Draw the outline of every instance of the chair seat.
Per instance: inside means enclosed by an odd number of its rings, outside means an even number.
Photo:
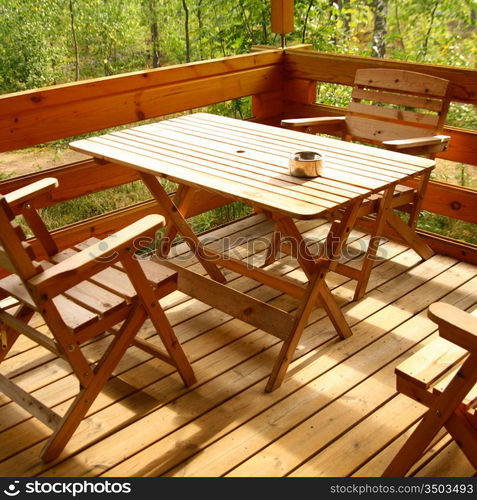
[[[430,400],[443,393],[450,381],[455,375],[469,354],[466,350],[442,338],[437,338],[422,348],[412,356],[396,367],[397,384],[399,391],[416,400],[425,399],[421,391],[426,391]],[[462,407],[467,410],[473,408],[477,403],[477,385],[462,399]]]
[[[88,327],[90,332],[94,324],[101,319],[113,314],[116,321],[121,317],[126,317],[137,294],[127,275],[120,264],[114,267],[107,268],[88,279],[71,288],[64,293],[54,298],[53,301],[57,306],[63,320],[72,333],[76,333]],[[161,298],[177,289],[177,272],[167,268],[151,260],[140,260],[139,262],[157,298]],[[0,290],[28,305],[33,309],[38,310],[22,282],[17,275],[12,274],[0,280]],[[42,261],[41,265],[45,268],[52,266],[54,262],[63,261],[81,248],[76,249],[65,249],[52,257],[52,262]],[[98,241],[94,238],[89,238],[87,246]]]

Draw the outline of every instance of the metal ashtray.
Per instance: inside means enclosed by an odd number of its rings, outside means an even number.
[[[290,175],[298,177],[316,177],[322,175],[323,171],[323,157],[320,153],[311,151],[301,151],[290,154],[289,159],[289,169]]]

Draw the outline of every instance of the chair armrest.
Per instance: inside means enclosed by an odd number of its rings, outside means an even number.
[[[45,178],[6,194],[4,197],[12,210],[26,202],[39,198],[45,195],[49,196],[52,189],[58,187],[58,183],[57,179],[48,177],[50,178]]]
[[[341,124],[345,122],[346,118],[345,116],[336,116],[332,117],[323,117],[307,118],[285,119],[281,121],[281,125],[283,126],[299,128],[300,127],[314,127],[322,125],[332,125]]]
[[[416,148],[425,146],[429,146],[441,144],[447,144],[451,137],[443,135],[437,135],[435,136],[428,136],[405,139],[383,141],[383,145],[387,146],[391,146],[395,149],[406,149],[416,147]]]
[[[441,302],[437,302],[430,305],[428,311],[428,317],[439,326],[439,335],[449,341],[462,347],[467,350],[477,352],[477,317],[470,314],[449,304]]]
[[[62,261],[30,279],[27,283],[28,288],[32,290],[35,295],[43,295],[53,297],[81,282],[105,268],[110,266],[120,258],[119,251],[133,244],[141,237],[154,236],[157,229],[165,224],[165,220],[163,216],[156,214],[150,214],[122,229],[110,236]]]

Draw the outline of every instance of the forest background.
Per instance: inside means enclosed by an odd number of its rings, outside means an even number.
[[[270,2],[266,0],[0,0],[0,95],[60,83],[214,58],[250,52],[253,45],[280,45],[279,36],[270,31]],[[477,66],[477,0],[295,0],[295,32],[287,36],[287,43],[309,43],[316,50],[472,68]],[[114,195],[100,193],[45,210],[44,214],[50,227],[56,227],[147,198],[150,194],[138,183],[115,189]],[[24,151],[0,154],[0,178],[62,163],[68,154],[66,140]],[[419,227],[477,243],[477,235],[473,226],[446,217],[424,214]],[[477,167],[440,161],[435,176],[439,180],[475,188],[477,184]],[[234,204],[196,218],[194,223],[199,231],[247,213],[246,207]],[[477,106],[453,104],[447,122],[454,126],[477,129]],[[350,87],[323,84],[318,87],[318,102],[345,107],[349,99]],[[245,118],[250,115],[249,99],[240,99],[208,108],[212,112]]]

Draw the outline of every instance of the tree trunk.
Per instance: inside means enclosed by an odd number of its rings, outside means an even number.
[[[80,77],[79,56],[79,50],[77,40],[75,24],[74,7],[74,0],[69,0],[69,4],[70,22],[71,30],[73,41],[75,57],[75,81],[79,81]]]
[[[374,10],[374,26],[372,43],[371,56],[382,58],[385,56],[386,46],[385,38],[387,31],[387,16],[389,0],[374,0],[373,4]]]
[[[191,60],[190,43],[189,22],[189,11],[186,0],[182,0],[182,3],[184,11],[185,16],[184,20],[185,28],[186,55],[186,62],[190,62]]]
[[[420,53],[422,59],[425,59],[427,55],[430,35],[433,27],[436,11],[438,6],[440,2],[440,0],[436,0],[434,5],[431,11],[430,17],[429,26],[423,41],[422,48],[421,52]]]
[[[156,68],[160,67],[160,61],[159,38],[159,33],[157,17],[157,4],[156,0],[149,0],[148,4],[149,8],[150,22],[151,46],[152,67]]]
[[[263,37],[262,43],[264,44],[268,44],[268,32],[267,28],[269,21],[270,12],[269,11],[265,5],[262,5],[262,22],[261,20]]]
[[[350,20],[351,22],[350,14],[348,10],[349,6],[349,0],[329,0],[329,9],[330,15],[329,19],[331,24],[336,24],[337,18],[338,16],[341,17],[343,21],[343,25],[345,37],[349,38],[350,34]],[[332,39],[333,44],[335,45],[339,42],[336,34],[336,32]],[[335,11],[335,7],[337,7],[340,13],[337,15]],[[343,14],[343,9],[345,11]]]
[[[345,9],[345,12],[343,16],[344,28],[345,31],[348,36],[350,35],[350,29],[351,15],[348,9],[349,9],[349,0],[343,0],[341,10]]]
[[[202,0],[198,0],[196,13],[198,26],[198,44],[199,56],[199,60],[203,60],[204,58],[202,43],[203,33],[204,35],[203,31],[202,8]]]
[[[156,20],[150,26],[151,33],[152,47],[151,49],[152,53],[152,64],[153,68],[161,67],[160,66],[159,41],[158,25]]]
[[[394,8],[394,16],[396,20],[396,24],[397,36],[395,40],[395,44],[399,44],[400,48],[400,49],[404,54],[406,51],[406,49],[403,36],[402,37],[402,33],[400,21],[400,16],[399,7],[396,1]]]
[[[251,26],[250,25],[249,21],[244,4],[243,4],[240,0],[239,5],[241,9],[243,23],[244,27],[248,33],[250,40],[253,40],[253,30]]]
[[[303,26],[302,35],[302,43],[305,43],[307,26],[309,17],[310,11],[313,5],[314,1],[315,0],[309,0],[309,4],[306,12]]]

